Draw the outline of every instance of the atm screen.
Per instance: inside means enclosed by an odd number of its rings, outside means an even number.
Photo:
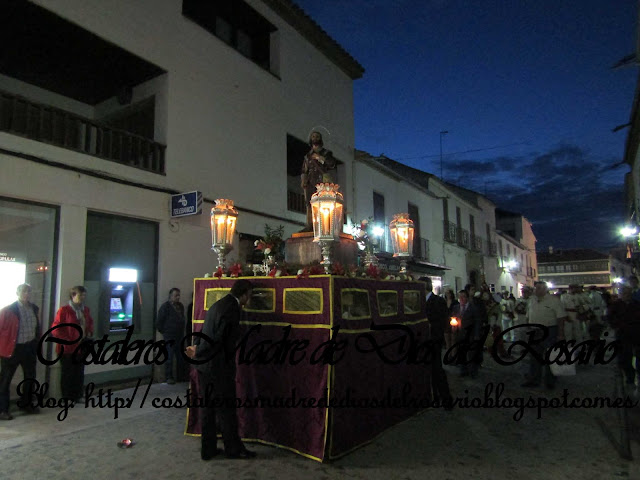
[[[112,297],[111,300],[110,310],[113,312],[119,312],[123,310],[122,306],[122,302],[121,298],[116,297]]]

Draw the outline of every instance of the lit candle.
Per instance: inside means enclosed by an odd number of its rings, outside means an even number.
[[[322,210],[322,235],[329,235],[331,234],[330,227],[331,212],[329,208],[325,207]]]
[[[455,317],[451,317],[450,321],[450,325],[453,327],[457,327],[459,324],[458,319]]]

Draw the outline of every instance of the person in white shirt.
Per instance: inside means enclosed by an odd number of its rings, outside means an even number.
[[[540,357],[544,358],[546,351],[558,341],[564,339],[564,325],[567,315],[559,298],[548,293],[546,282],[535,282],[535,294],[530,298],[528,307],[527,316],[528,323],[541,325],[547,328],[547,336],[543,340],[532,343],[531,347]],[[526,387],[538,387],[544,377],[546,387],[553,390],[557,378],[551,373],[549,365],[537,361],[535,357],[531,356],[527,381],[521,386]],[[536,330],[536,340],[541,339],[542,331]]]
[[[502,326],[503,332],[510,328],[514,326],[515,310],[515,303],[510,299],[507,291],[502,292],[502,293],[502,299],[500,302],[500,307],[502,314]],[[515,335],[513,330],[506,333],[506,337],[503,337],[505,341],[513,342],[515,339]]]

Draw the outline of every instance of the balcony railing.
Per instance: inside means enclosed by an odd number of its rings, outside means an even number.
[[[472,234],[471,237],[471,247],[473,251],[478,252],[482,252],[483,243],[482,241],[482,237],[477,236],[479,235]]]
[[[306,214],[306,204],[304,194],[288,190],[287,193],[287,209],[294,212]]]
[[[469,232],[466,230],[458,227],[457,232],[457,244],[460,246],[468,249],[470,245],[470,241]]]
[[[455,243],[456,241],[457,224],[445,220],[444,223],[444,240],[451,243]]]
[[[428,261],[429,259],[429,241],[427,238],[419,237],[414,240],[414,258],[419,260]]]
[[[54,107],[34,102],[26,98],[0,91],[0,130],[41,142],[105,159],[156,173],[165,174],[165,154],[166,146],[144,137],[122,130],[110,127],[106,125]]]

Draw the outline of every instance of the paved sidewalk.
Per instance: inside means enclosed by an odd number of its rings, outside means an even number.
[[[331,464],[321,464],[285,450],[261,445],[251,445],[259,457],[251,460],[228,460],[223,457],[204,462],[199,459],[200,438],[184,435],[186,409],[152,408],[152,398],[173,398],[186,395],[186,384],[152,384],[145,406],[139,409],[139,391],[133,407],[120,409],[116,420],[113,408],[89,408],[79,405],[70,410],[64,422],[56,420],[61,408],[43,409],[42,414],[26,416],[17,412],[14,420],[0,423],[0,479],[180,479],[221,478],[289,480],[303,478],[307,480],[337,478],[366,479],[410,479],[435,478],[443,480],[516,478],[520,480],[578,478],[585,480],[625,478],[640,479],[637,462],[621,460],[598,424],[599,418],[617,435],[616,411],[609,409],[545,409],[540,420],[535,410],[526,409],[518,422],[513,419],[516,408],[467,408],[446,412],[440,409],[429,410],[391,429],[370,444]],[[561,378],[555,391],[521,388],[522,379],[516,367],[503,367],[486,359],[478,379],[459,378],[455,370],[447,366],[453,394],[462,397],[482,397],[489,382],[505,384],[504,397],[561,396],[565,387],[572,396],[613,395],[613,367],[581,367],[577,376]],[[136,446],[121,450],[116,443],[127,437],[134,438]],[[115,393],[121,398],[131,395],[132,388]],[[634,454],[640,458],[640,449],[633,443]]]

